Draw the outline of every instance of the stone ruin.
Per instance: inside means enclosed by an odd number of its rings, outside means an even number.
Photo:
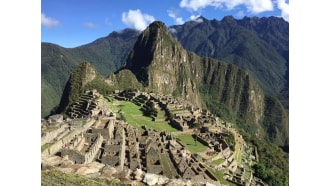
[[[98,99],[100,96],[96,91],[88,91],[71,107],[70,114],[73,118],[86,118],[82,123],[74,119],[67,125],[63,125],[56,130],[48,133],[42,137],[42,144],[53,142],[53,144],[42,152],[43,165],[49,164],[45,159],[55,156],[68,159],[74,164],[83,164],[87,165],[93,162],[97,162],[107,167],[111,167],[120,174],[122,178],[139,181],[150,180],[153,175],[163,176],[163,181],[166,180],[182,179],[192,183],[221,185],[210,171],[178,141],[174,140],[169,134],[148,129],[141,131],[121,120],[116,120],[115,114],[111,114],[110,110],[100,106]],[[245,175],[245,169],[240,168],[234,158],[233,153],[229,148],[227,143],[221,137],[220,133],[212,132],[212,128],[217,128],[217,118],[207,111],[190,106],[186,106],[170,96],[158,95],[138,92],[134,93],[120,94],[122,100],[129,100],[141,106],[147,100],[152,100],[162,109],[174,116],[169,123],[180,130],[185,131],[190,130],[197,121],[200,125],[194,136],[198,141],[211,148],[213,152],[218,154],[218,157],[225,159],[225,164],[232,173],[226,176],[228,180],[236,184],[241,184],[262,185],[263,181],[251,175],[248,179]],[[52,163],[53,167],[61,167],[61,164]]]
[[[180,144],[173,139],[170,135],[165,132],[158,132],[153,130],[147,129],[143,131],[138,130],[127,123],[123,121],[114,119],[116,117],[107,117],[105,118],[91,119],[85,124],[72,130],[65,136],[47,149],[42,152],[42,159],[44,160],[53,156],[65,157],[75,164],[88,164],[92,162],[98,162],[115,168],[117,172],[129,171],[126,176],[133,180],[137,179],[142,180],[142,175],[149,173],[162,175],[170,179],[181,179],[190,180],[193,182],[211,183],[218,185],[217,179],[193,156]],[[47,163],[44,161],[44,168]]]
[[[107,104],[103,102],[105,101],[102,95],[97,92],[96,90],[91,90],[93,91],[87,91],[79,97],[78,101],[77,101],[70,106],[67,112],[70,118],[82,118],[102,116],[107,116],[111,113],[111,109],[107,108]]]

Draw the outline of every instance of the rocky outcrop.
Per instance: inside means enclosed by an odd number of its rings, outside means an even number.
[[[263,104],[264,100],[263,92],[248,72],[241,69],[234,65],[210,58],[202,58],[191,52],[185,50],[182,46],[171,34],[163,22],[156,21],[149,26],[139,37],[127,60],[127,64],[125,68],[130,70],[135,74],[137,79],[150,91],[165,94],[169,94],[183,98],[197,107],[214,106],[216,104],[224,108],[223,110],[228,110],[235,115],[250,123],[258,124],[262,121],[264,110]]]

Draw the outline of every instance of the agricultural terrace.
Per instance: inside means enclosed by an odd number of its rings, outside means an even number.
[[[133,126],[141,130],[144,125],[148,128],[154,129],[158,131],[176,132],[178,130],[174,128],[165,121],[152,121],[151,117],[144,116],[142,111],[140,109],[141,107],[129,101],[121,101],[114,99],[110,103],[110,105],[113,111],[116,115],[118,117],[126,121]],[[165,114],[164,111],[158,110],[158,115],[162,116]]]
[[[210,148],[206,146],[201,143],[197,140],[194,139],[192,135],[178,135],[176,137],[180,143],[186,147],[192,154],[197,153],[199,153],[207,150]]]
[[[205,167],[217,178],[220,182],[221,183],[225,185],[232,186],[234,186],[237,185],[230,182],[223,178],[224,176],[224,170],[215,170],[207,166]]]

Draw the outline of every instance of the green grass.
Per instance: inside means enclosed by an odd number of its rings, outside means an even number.
[[[119,116],[118,112],[120,110],[124,112],[123,115],[128,123],[137,128],[142,130],[142,126],[144,125],[148,128],[154,129],[158,131],[163,131],[174,132],[178,131],[178,130],[174,128],[165,121],[159,121],[155,122],[149,117],[143,116],[143,114],[141,110],[140,112],[140,107],[131,102],[127,101],[115,101],[110,104],[114,112]]]
[[[174,178],[176,174],[175,175],[175,170],[172,170],[171,166],[170,165],[169,158],[164,154],[160,154],[160,160],[162,165],[164,169],[164,175],[170,178]]]
[[[158,114],[157,115],[156,119],[160,119],[165,120],[166,119],[166,115],[164,110],[157,109]]]
[[[86,186],[107,186],[105,185],[115,186],[124,185],[114,180],[113,181],[109,181],[105,179],[95,178],[87,178],[83,176],[74,174],[66,174],[61,172],[57,170],[49,170],[45,171],[41,171],[41,185],[64,185],[73,186],[77,185]]]
[[[224,159],[218,159],[216,160],[215,160],[211,163],[218,165],[219,165],[225,161]]]
[[[230,186],[234,186],[236,185],[228,181],[223,178],[224,174],[224,172],[222,171],[216,171],[211,168],[207,166],[204,166],[221,182],[219,183],[224,184]]]
[[[204,145],[198,141],[195,142],[195,140],[192,135],[179,135],[178,137],[177,135],[178,141],[180,141],[192,154],[197,153],[202,152],[208,149],[210,147],[208,147]]]
[[[236,144],[235,146],[234,157],[236,161],[240,164],[242,163],[242,152],[241,152],[239,144]]]

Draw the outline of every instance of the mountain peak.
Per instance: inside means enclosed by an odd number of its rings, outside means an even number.
[[[170,32],[164,23],[160,21],[155,21],[149,25],[139,36],[129,56],[127,61],[126,68],[127,68],[131,69],[134,73],[137,69],[145,68],[149,66],[155,54],[159,53],[160,49],[164,47],[163,45],[175,45],[179,44],[181,46],[172,36]],[[162,42],[162,41],[166,41],[167,42]]]
[[[141,35],[145,37],[149,37],[150,40],[151,38],[155,39],[161,35],[165,35],[170,34],[168,29],[164,22],[158,21],[154,21],[143,31]]]
[[[167,95],[175,95],[186,99],[194,105],[199,107],[201,106],[201,102],[196,86],[196,76],[192,73],[201,68],[199,67],[194,68],[194,63],[192,59],[195,57],[196,63],[201,64],[196,60],[200,60],[199,58],[183,49],[182,45],[172,36],[168,28],[162,22],[156,21],[149,25],[140,35],[134,47],[131,51],[127,60],[126,69],[130,70],[135,75],[137,80],[147,89],[155,93],[159,93]]]
[[[167,28],[165,24],[166,23],[164,23],[160,21],[155,21],[153,22],[147,27],[152,28],[163,29],[167,29]]]

